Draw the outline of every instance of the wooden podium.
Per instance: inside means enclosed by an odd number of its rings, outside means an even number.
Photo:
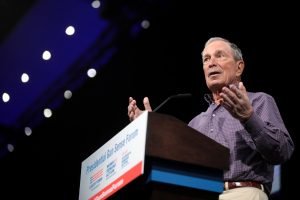
[[[169,200],[167,199],[178,200],[218,199],[218,195],[223,191],[223,183],[222,178],[223,170],[228,168],[229,164],[229,149],[223,146],[192,128],[180,120],[172,116],[153,112],[149,112],[148,117],[147,126],[146,141],[144,174],[113,195],[109,199],[118,199]]]

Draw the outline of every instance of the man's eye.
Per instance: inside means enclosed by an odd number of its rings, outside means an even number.
[[[221,53],[219,53],[215,56],[219,58],[223,56],[223,54]]]

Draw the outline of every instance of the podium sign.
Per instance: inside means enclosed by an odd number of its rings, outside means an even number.
[[[112,138],[82,162],[81,171],[80,187],[79,196],[79,200],[99,200],[106,199],[136,178],[144,173],[144,168],[145,152],[148,112],[144,112],[141,116],[128,125]]]

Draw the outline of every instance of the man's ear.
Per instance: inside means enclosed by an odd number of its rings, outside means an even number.
[[[244,67],[245,65],[243,60],[239,60],[238,62],[237,60],[237,68],[236,75],[237,77],[241,77],[242,73],[243,73]]]

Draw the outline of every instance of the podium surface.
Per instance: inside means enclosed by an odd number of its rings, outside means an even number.
[[[115,170],[118,176],[111,178],[119,181],[122,180],[126,185],[121,186],[109,195],[103,195],[103,189],[108,187],[113,188],[113,183],[102,181],[109,186],[98,184],[93,191],[85,191],[91,189],[88,181],[94,175],[87,176],[86,173],[87,166],[92,166],[94,161],[89,158],[84,161],[82,165],[80,191],[80,200],[108,199],[131,199],[135,197],[142,199],[192,199],[217,199],[219,194],[223,189],[223,183],[222,178],[223,170],[228,168],[229,162],[229,150],[225,147],[192,128],[182,121],[170,115],[163,114],[152,112],[145,112],[132,122],[110,140],[97,151],[98,155],[106,155],[107,149],[112,149],[124,141],[123,146],[118,148],[119,154],[113,159],[115,162]],[[96,166],[101,168],[102,172],[102,178],[105,179],[105,173],[109,172],[110,162],[106,156],[102,166]],[[124,155],[128,154],[126,158],[129,164],[131,162],[130,168],[123,167]],[[136,137],[127,143],[128,135],[133,135],[134,132]],[[130,174],[135,167],[135,174],[128,179],[124,178]],[[118,170],[122,171],[119,174]]]

